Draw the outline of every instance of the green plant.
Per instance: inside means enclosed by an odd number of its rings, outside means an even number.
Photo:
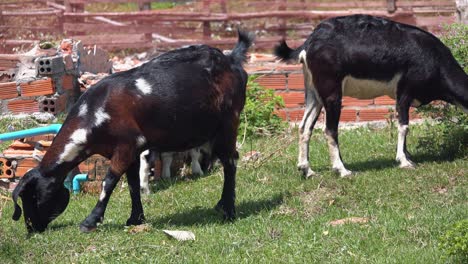
[[[274,111],[285,106],[282,97],[275,95],[273,90],[264,88],[254,81],[258,76],[250,76],[247,84],[246,99],[245,106],[240,118],[241,122],[239,129],[239,136],[244,138],[244,135],[249,137],[263,135],[270,135],[282,130],[285,126],[285,123]]]
[[[440,125],[440,130],[429,130],[420,140],[418,146],[429,151],[438,151],[451,156],[459,154],[464,155],[467,153],[468,138],[468,116],[459,107],[443,103],[442,104],[430,105],[425,106],[418,109],[418,113],[425,117],[430,118]],[[468,72],[468,25],[454,24],[447,27],[447,32],[443,35],[441,39],[447,47],[449,47],[452,53],[464,70]],[[426,124],[427,127],[432,124]]]
[[[452,227],[448,229],[444,235],[440,237],[439,247],[447,254],[443,257],[447,258],[452,257],[455,262],[467,263],[468,259],[468,219],[464,219],[455,223]]]

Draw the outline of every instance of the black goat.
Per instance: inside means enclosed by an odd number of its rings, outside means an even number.
[[[400,167],[412,167],[416,165],[410,160],[406,147],[406,136],[408,132],[409,110],[411,105],[416,106],[427,104],[434,100],[442,100],[461,106],[466,112],[468,108],[468,77],[445,45],[433,35],[416,27],[366,15],[355,15],[328,19],[320,23],[302,46],[294,50],[288,47],[285,40],[275,48],[275,54],[285,61],[298,60],[303,64],[306,92],[306,109],[300,127],[298,167],[307,178],[315,173],[309,168],[309,142],[312,131],[322,108],[325,107],[326,115],[326,132],[333,169],[339,172],[342,177],[351,175],[351,171],[347,170],[343,164],[340,154],[338,142],[338,126],[342,103],[342,96],[349,96],[362,99],[368,99],[383,95],[387,95],[396,99],[396,109],[398,113],[399,129],[396,160],[400,162]]]
[[[92,154],[99,154],[110,159],[110,167],[104,180],[99,201],[88,217],[79,225],[82,232],[94,231],[98,222],[102,222],[110,196],[122,174],[126,173],[132,202],[131,215],[125,224],[132,225],[141,224],[145,219],[141,202],[139,180],[139,154],[146,149],[155,149],[160,152],[182,151],[199,146],[208,141],[213,141],[213,151],[220,160],[224,168],[225,179],[221,198],[215,208],[223,212],[225,219],[235,219],[235,182],[237,153],[236,148],[236,139],[240,113],[244,107],[247,75],[242,66],[246,59],[246,53],[253,40],[253,35],[239,31],[239,40],[231,54],[225,56],[220,50],[204,45],[195,45],[167,52],[136,68],[106,77],[83,94],[69,113],[61,129],[38,167],[28,172],[20,181],[13,193],[15,208],[13,219],[18,221],[22,211],[17,202],[21,196],[23,206],[25,223],[28,231],[44,231],[48,224],[66,209],[69,199],[69,192],[62,186],[67,173]]]

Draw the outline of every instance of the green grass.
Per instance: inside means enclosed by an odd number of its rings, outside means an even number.
[[[296,132],[245,142],[240,156],[251,150],[261,151],[264,160],[258,163],[239,162],[237,180],[237,207],[238,219],[232,223],[223,222],[220,215],[212,209],[219,198],[223,179],[220,168],[207,176],[188,180],[159,183],[157,191],[143,200],[147,220],[151,227],[148,231],[133,233],[123,226],[130,212],[130,200],[127,188],[116,188],[109,204],[104,223],[92,234],[79,233],[78,224],[88,215],[98,199],[96,195],[74,195],[66,211],[51,224],[46,232],[28,237],[23,222],[12,222],[11,217],[13,210],[12,203],[0,199],[0,213],[0,263],[30,262],[39,263],[150,263],[386,263],[444,263],[443,252],[437,246],[440,237],[448,227],[457,221],[468,218],[468,159],[466,148],[449,156],[441,156],[427,148],[417,148],[418,138],[428,130],[422,127],[413,126],[408,141],[409,150],[419,166],[413,170],[399,169],[395,161],[396,133],[388,128],[377,130],[366,128],[341,132],[340,137],[343,158],[348,167],[358,173],[352,179],[342,179],[330,171],[327,146],[322,132],[313,133],[311,147],[311,165],[321,175],[307,180],[300,177],[296,168],[297,143]],[[167,237],[162,233],[163,229],[190,230],[196,234],[196,241],[178,242]],[[349,224],[333,227],[329,225],[330,221],[352,216],[369,218],[369,222],[364,224]]]

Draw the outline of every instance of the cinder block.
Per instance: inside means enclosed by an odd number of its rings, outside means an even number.
[[[21,96],[32,96],[51,95],[55,93],[55,92],[51,78],[46,78],[48,79],[37,80],[30,82],[20,83]]]
[[[60,55],[56,56],[50,57],[43,57],[36,60],[36,68],[39,75],[50,75],[57,74],[61,73],[65,71],[65,65],[63,59],[64,58]]]
[[[3,158],[0,158],[0,178],[13,178],[14,176],[12,165],[12,160]]]
[[[10,99],[18,97],[19,94],[18,91],[17,87],[16,82],[7,82],[5,83],[0,83],[0,99]]]
[[[41,112],[45,112],[50,113],[55,115],[64,111],[66,107],[66,101],[67,97],[65,94],[57,97],[46,98],[42,99],[39,103],[39,108]]]

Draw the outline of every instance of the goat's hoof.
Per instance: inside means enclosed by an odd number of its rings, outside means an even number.
[[[80,227],[80,231],[84,233],[90,233],[96,230],[97,228],[97,226],[87,226],[83,224],[81,224]]]
[[[318,175],[312,170],[311,170],[308,164],[298,164],[297,169],[302,172],[302,174],[306,179]]]
[[[143,195],[149,195],[150,193],[150,192],[149,188],[140,188],[140,194]]]
[[[416,164],[411,161],[406,161],[408,162],[401,162],[399,166],[400,168],[409,169],[414,169],[416,168]]]
[[[344,169],[345,170],[342,170],[338,173],[340,173],[340,177],[343,178],[349,178],[353,176],[355,174],[352,171]]]
[[[229,221],[231,222],[235,220],[236,218],[235,208],[234,207],[231,209],[226,209],[225,210],[224,205],[221,200],[215,207],[214,209],[218,212],[222,214],[223,214],[223,218],[225,221]]]
[[[143,224],[145,222],[145,218],[144,217],[140,217],[138,218],[129,218],[126,222],[126,226],[139,225]]]

